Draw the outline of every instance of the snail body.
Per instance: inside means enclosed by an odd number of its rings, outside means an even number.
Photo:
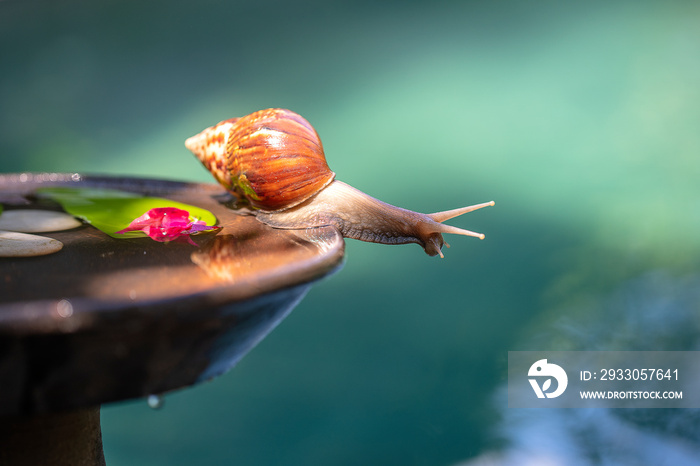
[[[423,214],[393,206],[378,200],[338,180],[327,164],[320,139],[311,125],[300,115],[285,109],[266,109],[243,117],[225,120],[186,140],[185,144],[199,159],[221,185],[240,199],[245,199],[254,210],[257,218],[272,227],[283,229],[299,229],[332,225],[338,229],[344,237],[385,244],[418,243],[430,256],[442,255],[441,248],[445,243],[441,233],[448,233],[479,237],[483,240],[484,235],[441,223],[452,218],[495,203],[490,202],[433,214]]]

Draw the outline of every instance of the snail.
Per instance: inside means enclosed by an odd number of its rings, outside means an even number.
[[[445,244],[442,234],[446,233],[477,237],[483,240],[484,235],[441,223],[454,217],[488,206],[494,205],[494,201],[446,211],[429,214],[417,213],[382,202],[338,180],[327,165],[321,141],[313,127],[300,115],[285,109],[265,109],[242,117],[225,120],[186,140],[185,144],[197,157],[223,187],[240,199],[245,199],[253,209],[257,218],[271,227],[281,229],[299,229],[333,225],[344,237],[385,244],[419,243],[429,256],[442,255],[441,248]]]

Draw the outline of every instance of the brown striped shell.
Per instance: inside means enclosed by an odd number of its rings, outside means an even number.
[[[270,212],[288,209],[304,202],[332,182],[336,175],[328,168],[320,139],[311,125],[300,115],[286,109],[265,109],[240,118],[225,120],[188,139],[185,144],[200,160],[221,184],[236,195],[245,197],[254,208]]]

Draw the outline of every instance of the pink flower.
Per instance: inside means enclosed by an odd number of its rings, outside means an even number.
[[[171,207],[152,208],[151,209],[131,222],[128,227],[115,233],[122,234],[132,231],[142,231],[152,239],[159,242],[165,242],[174,241],[187,242],[195,246],[199,246],[190,238],[191,234],[207,231],[217,230],[221,227],[213,226],[208,226],[204,221],[198,220],[190,220],[190,215],[188,211]]]

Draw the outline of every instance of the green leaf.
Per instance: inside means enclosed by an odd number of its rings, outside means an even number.
[[[218,219],[210,212],[201,208],[163,198],[147,197],[132,193],[117,190],[101,189],[57,187],[53,188],[41,188],[35,193],[40,197],[49,198],[59,203],[65,211],[85,221],[114,238],[123,238],[146,237],[145,233],[141,231],[133,231],[120,234],[115,232],[125,229],[131,222],[151,209],[161,207],[173,207],[189,211],[190,219],[201,220],[208,225],[216,225]]]

